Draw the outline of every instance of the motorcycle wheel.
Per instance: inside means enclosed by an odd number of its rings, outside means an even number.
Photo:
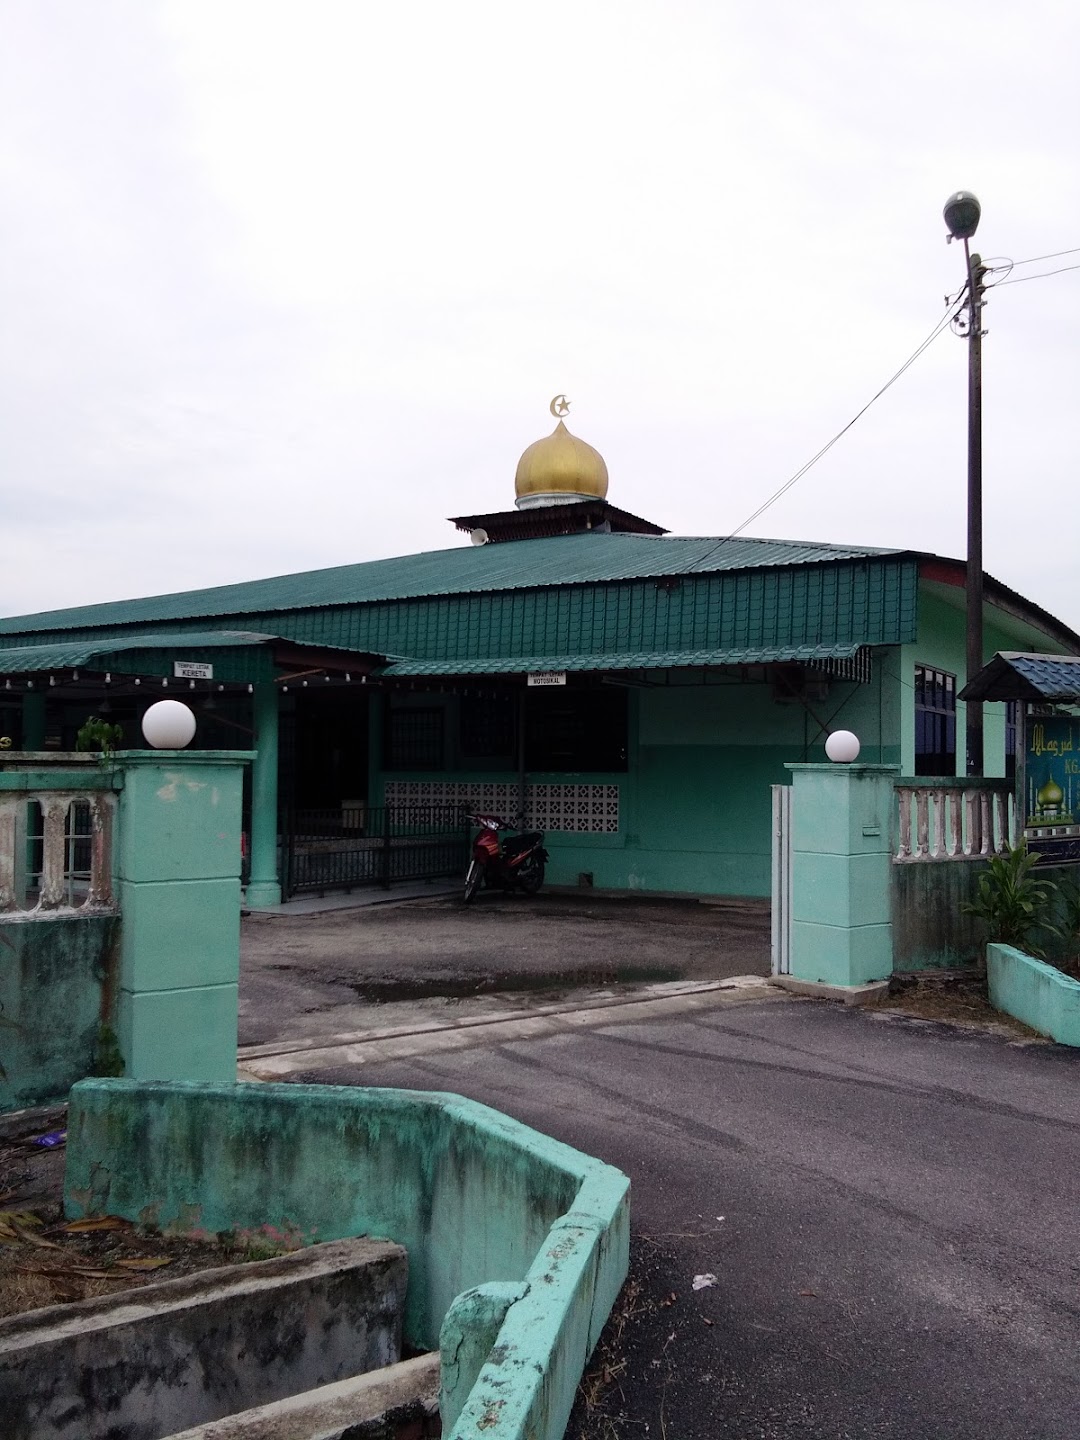
[[[482,874],[482,867],[478,861],[472,860],[466,874],[463,896],[463,903],[470,904],[479,886]]]
[[[530,895],[536,894],[542,886],[545,875],[545,866],[543,860],[532,858],[524,862],[518,874],[518,885],[523,892]]]

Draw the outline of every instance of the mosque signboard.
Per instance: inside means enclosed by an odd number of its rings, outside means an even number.
[[[1022,810],[1025,844],[1051,864],[1080,860],[1080,716],[1066,713],[1038,714],[1039,707],[1025,707],[1023,762],[1018,779],[1018,809]]]

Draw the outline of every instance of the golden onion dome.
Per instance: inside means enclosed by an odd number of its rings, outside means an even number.
[[[1037,801],[1040,806],[1047,808],[1057,808],[1064,802],[1064,792],[1051,776],[1037,793]]]
[[[549,504],[556,504],[583,498],[605,498],[608,486],[608,473],[605,461],[596,449],[570,432],[561,418],[551,434],[531,444],[520,457],[515,475],[515,491],[519,508]],[[566,413],[570,404],[562,395],[551,402],[551,412],[560,417]]]

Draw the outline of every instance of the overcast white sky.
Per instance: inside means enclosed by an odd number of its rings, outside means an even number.
[[[233,581],[462,543],[445,516],[511,506],[517,454],[553,426],[546,403],[558,391],[572,397],[571,428],[606,455],[612,501],[682,533],[727,534],[855,413],[926,336],[963,280],[961,248],[945,245],[941,208],[951,190],[973,188],[984,206],[977,248],[1015,261],[1080,246],[1076,71],[1080,9],[1064,0],[966,1],[602,0],[377,4],[342,0],[0,0],[0,474],[4,536],[0,614]],[[1076,506],[1080,270],[996,291],[985,313],[986,566],[992,573],[1080,627]],[[833,451],[752,527],[754,534],[965,552],[966,345],[947,331]],[[1080,261],[1076,255],[1013,270],[1012,279]]]

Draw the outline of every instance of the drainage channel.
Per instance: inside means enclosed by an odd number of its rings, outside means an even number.
[[[126,1440],[246,1440],[271,1434],[310,1435],[325,1440],[384,1417],[387,1433],[395,1433],[395,1421],[409,1422],[418,1436],[437,1415],[438,1353],[402,1361],[402,1329],[408,1266],[405,1248],[393,1242],[359,1238],[312,1245],[287,1256],[206,1271],[112,1296],[30,1311],[0,1321],[0,1389],[5,1394],[5,1440],[99,1440],[122,1434]]]

